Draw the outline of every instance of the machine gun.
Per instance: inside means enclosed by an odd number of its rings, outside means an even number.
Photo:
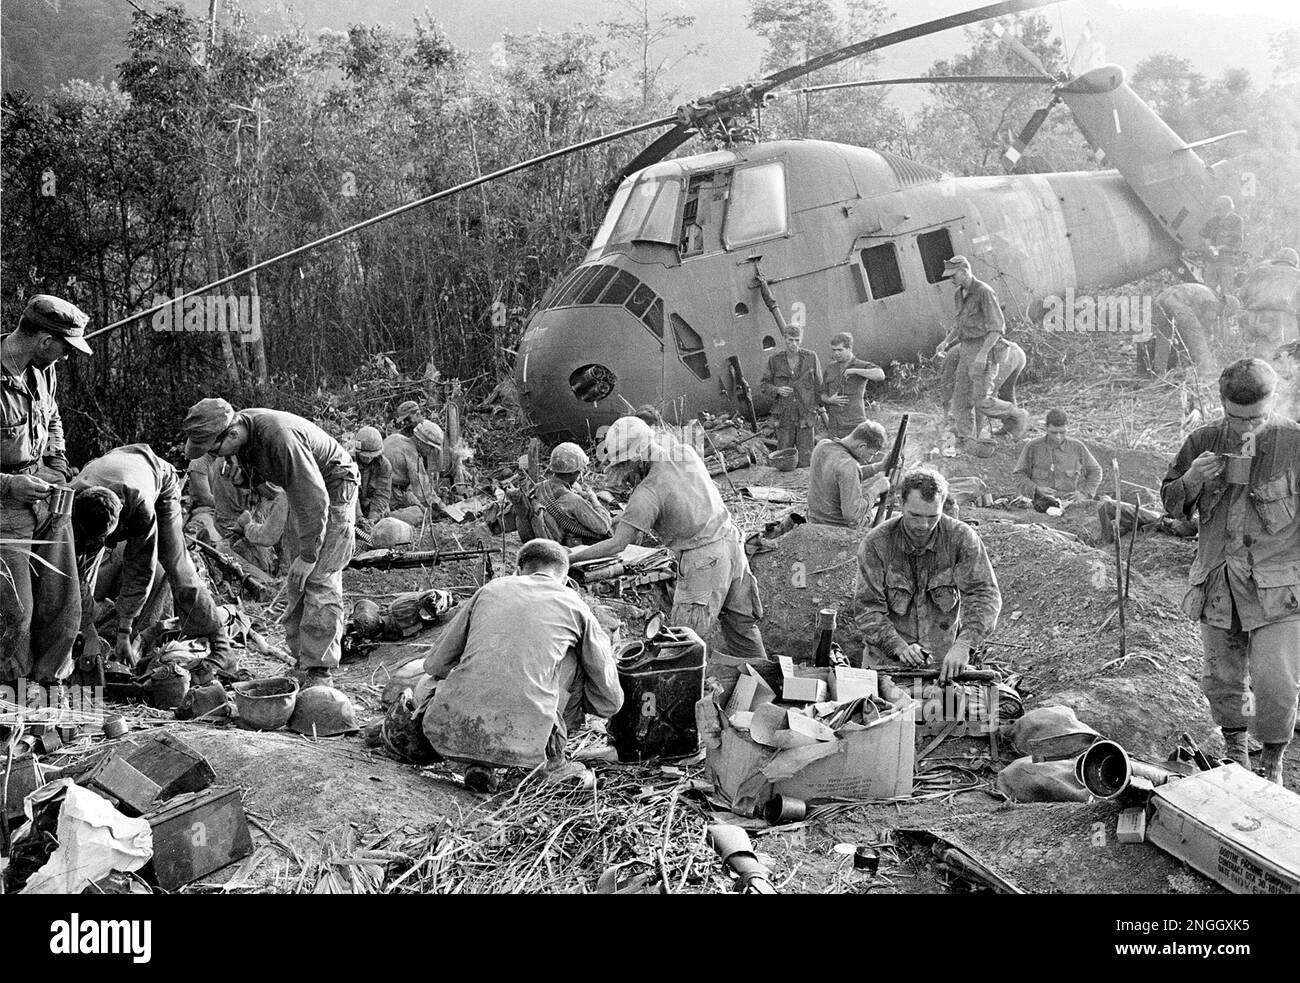
[[[348,569],[402,569],[453,562],[465,561],[480,557],[484,560],[485,576],[490,579],[494,573],[491,556],[492,552],[487,546],[473,549],[457,550],[416,550],[406,551],[390,548],[372,550],[354,556],[348,565]]]
[[[895,489],[904,464],[903,454],[910,414],[904,414],[901,419],[896,437],[885,465],[885,473],[889,481],[889,486],[878,498],[872,523],[873,528],[891,517],[895,501]]]

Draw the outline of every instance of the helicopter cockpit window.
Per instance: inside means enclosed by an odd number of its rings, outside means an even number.
[[[614,245],[636,241],[646,241],[673,244],[681,187],[680,181],[672,177],[654,177],[642,175],[629,190],[619,215],[604,245]]]
[[[860,255],[860,259],[868,284],[871,299],[876,300],[902,293],[904,288],[894,243],[890,242],[862,249]]]
[[[633,181],[629,178],[622,183],[617,190],[606,214],[590,246],[590,252],[599,252],[606,244],[625,205],[633,187]]]
[[[737,169],[733,177],[731,198],[726,219],[724,237],[726,248],[733,248],[774,236],[786,234],[787,228],[787,202],[784,164],[780,161],[772,161],[758,165]]]
[[[948,229],[943,228],[923,233],[917,235],[917,243],[927,281],[932,284],[940,282],[944,277],[944,263],[954,255],[953,248]]]

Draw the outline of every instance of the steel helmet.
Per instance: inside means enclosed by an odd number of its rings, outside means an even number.
[[[1284,247],[1278,252],[1275,258],[1277,261],[1284,262],[1294,267],[1300,268],[1300,254],[1295,249],[1288,247]]]
[[[357,431],[355,441],[358,452],[362,453],[373,454],[381,452],[383,448],[383,439],[378,429],[372,426],[364,426]]]
[[[553,449],[550,456],[549,465],[552,472],[563,474],[574,474],[579,472],[589,463],[589,459],[585,452],[575,443],[567,442],[558,445]]]
[[[344,694],[330,686],[314,686],[299,692],[295,708],[287,726],[291,731],[308,736],[324,737],[357,732],[359,728],[354,709],[350,701]]]
[[[648,458],[653,439],[653,432],[648,424],[634,416],[620,417],[611,425],[604,438],[604,454],[609,463],[614,464],[635,460],[644,460]]]
[[[437,424],[430,420],[423,420],[415,427],[413,435],[416,440],[428,446],[441,447],[444,441],[444,435],[442,430]]]

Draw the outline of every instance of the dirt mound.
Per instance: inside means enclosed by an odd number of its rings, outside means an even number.
[[[855,529],[809,523],[802,525],[773,541],[775,550],[755,554],[751,559],[751,566],[760,585],[765,612],[761,627],[769,656],[786,655],[798,658],[811,658],[816,644],[816,616],[820,608],[835,608],[839,613],[835,637],[845,652],[855,656],[861,651],[862,637],[852,620],[853,594],[857,573],[856,552],[861,536]]]
[[[1025,674],[1022,690],[1028,695],[1028,707],[1058,703],[1072,706],[1081,719],[1137,754],[1164,756],[1183,730],[1202,742],[1214,731],[1198,683],[1202,655],[1198,629],[1180,613],[1181,590],[1171,593],[1165,583],[1154,585],[1134,569],[1126,609],[1127,663],[1111,665],[1120,655],[1113,556],[1088,546],[1071,536],[1043,526],[985,519],[978,528],[997,572],[1004,603],[992,655]]]

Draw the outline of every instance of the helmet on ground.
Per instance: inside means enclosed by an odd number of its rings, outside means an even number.
[[[550,456],[549,465],[552,472],[563,474],[574,474],[579,472],[589,463],[589,459],[585,452],[575,443],[567,442],[558,445],[553,449]]]
[[[603,445],[605,458],[612,465],[630,461],[647,459],[653,440],[653,432],[648,424],[635,416],[618,418],[610,427],[605,436]]]
[[[1275,258],[1278,262],[1284,262],[1294,267],[1300,268],[1300,254],[1294,248],[1286,247],[1279,250]]]
[[[344,694],[330,686],[314,686],[299,692],[295,708],[287,726],[291,731],[308,736],[324,737],[357,732],[359,728],[354,709],[350,701]]]

